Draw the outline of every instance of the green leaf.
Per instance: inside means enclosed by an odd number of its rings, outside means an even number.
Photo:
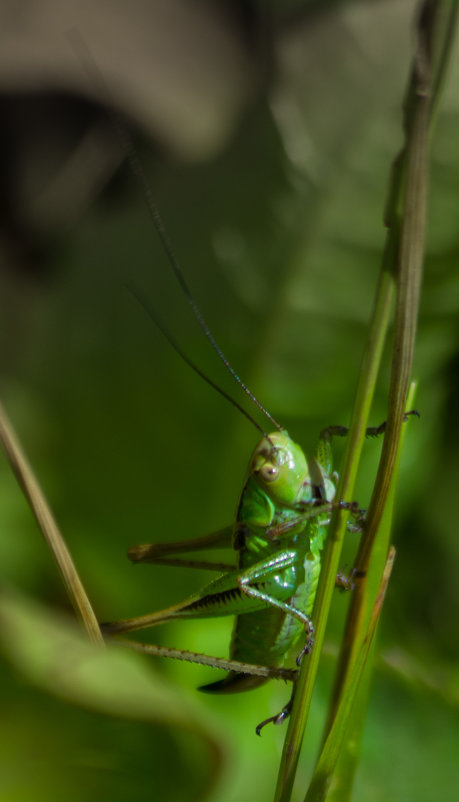
[[[28,682],[38,687],[43,691],[78,706],[109,716],[186,730],[190,738],[199,739],[207,752],[205,785],[209,791],[220,775],[223,759],[219,736],[208,715],[185,691],[178,691],[155,671],[150,662],[118,645],[98,646],[91,644],[72,621],[63,616],[49,611],[32,599],[2,590],[0,597],[0,649],[19,674]]]

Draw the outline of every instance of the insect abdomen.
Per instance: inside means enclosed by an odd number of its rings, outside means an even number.
[[[289,616],[282,611],[274,608],[267,609],[237,617],[234,627],[230,652],[231,659],[251,664],[275,667],[279,666],[282,662],[286,652],[303,631],[302,624]],[[268,678],[237,672],[230,672],[222,680],[200,687],[199,690],[210,693],[233,693],[247,691],[260,686],[266,682]],[[292,625],[288,645],[282,637],[282,632],[287,618],[291,619]]]

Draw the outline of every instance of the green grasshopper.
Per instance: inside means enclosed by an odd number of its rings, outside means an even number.
[[[335,499],[338,475],[332,470],[332,436],[345,436],[349,430],[343,426],[331,426],[321,431],[316,457],[308,457],[278,424],[277,431],[263,436],[252,454],[238,505],[234,526],[203,537],[166,544],[139,545],[130,549],[128,555],[133,562],[148,562],[173,565],[186,565],[225,571],[201,590],[179,603],[147,615],[104,624],[102,628],[106,634],[114,635],[155,626],[174,619],[193,619],[235,615],[229,661],[213,658],[202,660],[199,655],[154,647],[151,652],[230,669],[225,679],[198,688],[207,693],[233,693],[257,688],[272,677],[282,677],[294,682],[292,697],[279,713],[264,720],[255,728],[258,735],[267,723],[281,724],[288,716],[292,705],[297,671],[279,671],[279,666],[304,633],[304,643],[296,659],[297,666],[313,647],[314,630],[311,618],[321,567],[321,553],[325,542],[331,509],[336,506],[349,511],[360,529],[365,514],[356,504]],[[236,566],[177,559],[171,555],[230,545],[236,552]],[[343,589],[352,589],[354,582],[339,574],[335,583]],[[378,436],[386,430],[384,424],[366,429],[366,436]],[[204,379],[215,386],[182,352],[167,334],[175,348]],[[239,664],[235,671],[227,663]],[[419,413],[413,411],[405,414],[404,420],[410,415]],[[260,672],[261,666],[269,668]]]
[[[174,619],[193,619],[235,615],[229,661],[177,650],[133,644],[143,651],[229,669],[226,678],[198,688],[206,693],[231,693],[254,689],[274,677],[293,681],[294,685],[290,700],[279,713],[264,720],[255,728],[258,735],[267,723],[281,724],[288,716],[292,706],[297,671],[278,668],[304,633],[305,641],[296,659],[297,664],[311,651],[314,641],[311,615],[321,568],[321,554],[333,505],[349,510],[359,529],[365,514],[353,503],[335,501],[337,474],[332,472],[331,440],[334,435],[345,436],[349,430],[342,426],[330,426],[321,432],[316,457],[308,457],[283,429],[263,437],[252,454],[237,509],[235,525],[211,534],[186,541],[135,546],[127,552],[131,561],[227,570],[199,591],[177,604],[147,615],[103,624],[103,632],[108,635],[116,635],[155,626]],[[237,566],[177,558],[171,555],[231,545],[236,552]],[[351,590],[354,582],[339,573],[335,583],[342,589]],[[386,430],[384,424],[366,429],[367,436],[378,436]],[[405,414],[404,419],[418,412],[412,411]]]
[[[132,631],[156,625],[175,618],[199,618],[230,615],[236,615],[230,652],[231,660],[277,668],[304,631],[306,638],[296,662],[313,647],[313,626],[310,618],[320,572],[320,556],[324,543],[331,504],[335,496],[335,479],[332,475],[330,437],[334,432],[332,428],[322,433],[316,458],[306,458],[301,448],[282,429],[262,438],[252,455],[237,510],[236,519],[232,533],[232,545],[237,555],[237,566],[214,580],[203,589],[182,602],[155,613],[104,625],[104,631],[111,634]],[[194,541],[133,547],[128,553],[133,562],[164,562],[171,553],[228,545],[230,529]],[[211,693],[226,693],[252,689],[266,682],[268,678],[230,670],[225,678],[199,689]],[[281,714],[270,719],[279,723],[287,716],[289,710],[284,708]]]
[[[141,545],[131,548],[128,553],[131,561],[187,565],[194,564],[169,555],[208,548],[228,546],[232,533],[232,545],[237,555],[237,565],[182,602],[154,613],[102,625],[105,634],[119,634],[154,626],[176,618],[201,618],[236,615],[229,657],[241,664],[241,671],[230,670],[224,679],[198,688],[209,693],[229,693],[249,690],[260,686],[273,676],[279,676],[278,667],[304,632],[305,641],[297,658],[297,665],[313,646],[313,627],[311,617],[321,566],[321,553],[326,536],[330,511],[335,502],[336,474],[332,474],[331,441],[333,435],[346,435],[346,427],[332,426],[322,431],[316,457],[306,458],[301,448],[293,442],[284,429],[263,437],[253,452],[239,502],[234,526],[200,538],[168,544]],[[279,724],[289,715],[293,696],[280,713],[267,719],[256,727],[257,735],[268,722]],[[342,502],[338,504],[360,519],[363,513],[355,504]],[[374,436],[384,432],[384,425],[367,430],[367,435]],[[260,676],[253,670],[259,665],[273,669]],[[337,583],[346,589],[352,586],[346,578],[338,577]],[[198,567],[221,568],[220,564],[198,562]],[[295,681],[295,671],[279,675]],[[221,661],[217,657],[208,662],[218,667]]]
[[[166,649],[151,646],[151,652],[231,669],[225,678],[199,689],[211,693],[228,693],[248,690],[259,686],[272,677],[283,677],[295,681],[297,671],[278,668],[304,633],[304,641],[296,662],[311,650],[314,642],[314,630],[311,618],[321,567],[321,556],[332,506],[347,508],[360,525],[363,516],[356,504],[335,500],[337,476],[332,467],[331,439],[335,435],[346,435],[347,429],[341,426],[331,426],[321,432],[316,457],[307,456],[239,378],[217,344],[192,296],[174,253],[135,151],[128,140],[127,154],[134,172],[142,185],[151,217],[181,289],[207,339],[232,376],[249,398],[274,425],[277,430],[268,435],[249,413],[196,366],[133,288],[133,293],[147,310],[170,344],[193,370],[244,414],[263,435],[252,455],[238,505],[234,526],[194,540],[166,544],[140,545],[129,550],[131,561],[203,567],[225,571],[201,590],[180,603],[154,613],[101,625],[105,634],[119,634],[150,627],[175,619],[236,615],[231,644],[229,661]],[[236,565],[185,560],[170,556],[185,552],[230,545],[236,553]],[[256,729],[257,734],[269,721],[279,725],[289,714],[293,697],[280,713],[261,722]],[[368,435],[378,435],[385,429],[383,425],[366,431]],[[346,588],[353,584],[342,578],[340,584]],[[126,146],[126,135],[123,131],[123,141]]]

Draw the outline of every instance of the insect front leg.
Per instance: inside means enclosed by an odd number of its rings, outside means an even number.
[[[340,425],[330,425],[321,431],[319,436],[318,457],[320,464],[325,467],[330,472],[332,468],[331,440],[336,436],[340,437],[347,436],[350,428]],[[386,428],[387,422],[385,421],[377,427],[368,427],[365,431],[365,437],[377,437],[384,433]],[[418,410],[410,410],[403,415],[403,422],[407,421],[409,417],[414,415],[420,417]]]
[[[326,442],[331,443],[332,438],[335,436],[346,436],[349,431],[348,427],[340,425],[330,425],[321,431],[319,439]],[[365,436],[370,437],[379,436],[385,432],[387,421],[385,421],[376,427],[368,427],[365,431]],[[409,417],[414,415],[420,418],[420,413],[416,410],[411,410],[403,414],[403,422],[407,421]]]
[[[283,536],[293,532],[294,530],[310,521],[321,519],[326,515],[329,515],[333,507],[333,502],[328,502],[318,503],[314,501],[308,501],[299,505],[299,511],[293,518],[269,528],[266,533],[270,540],[280,540]],[[327,524],[329,519],[321,521],[323,525]]]
[[[378,426],[374,427],[368,427],[365,433],[367,437],[375,437],[380,435],[384,433],[386,429],[387,421],[385,421]],[[410,410],[403,415],[402,421],[406,422],[410,416],[415,416],[420,417],[420,413],[416,410]]]

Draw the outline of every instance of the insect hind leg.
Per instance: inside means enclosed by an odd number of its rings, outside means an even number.
[[[287,703],[278,714],[272,716],[267,718],[258,724],[255,730],[257,735],[261,737],[261,730],[267,725],[271,723],[277,726],[281,724],[290,716],[293,704],[296,687],[295,682],[294,684],[291,696]]]

